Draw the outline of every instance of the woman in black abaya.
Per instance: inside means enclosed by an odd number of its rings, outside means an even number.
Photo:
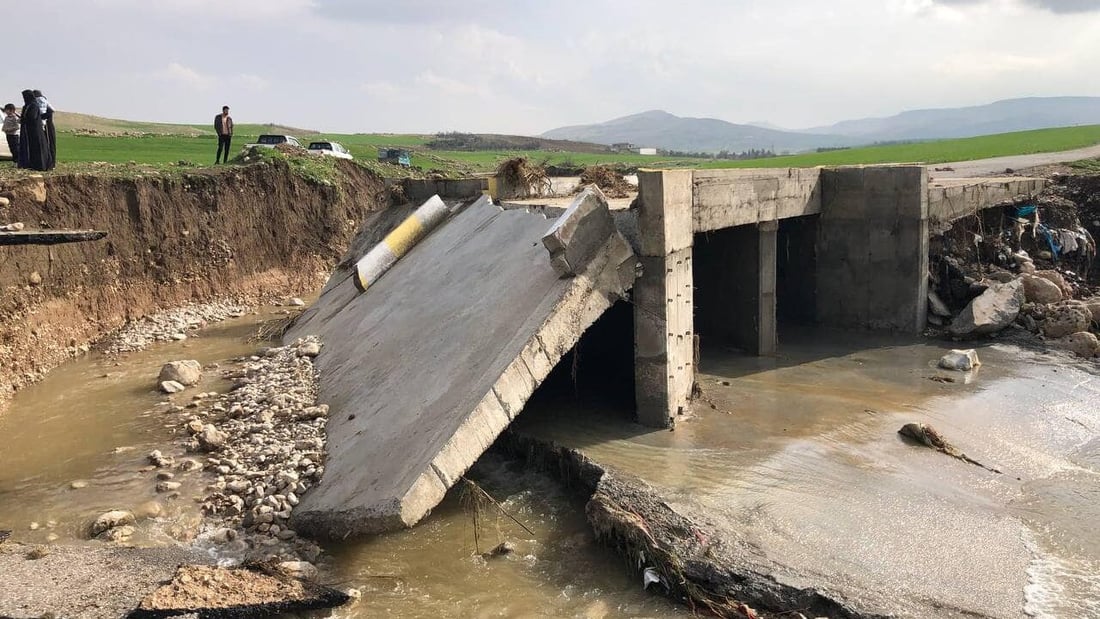
[[[22,91],[25,104],[22,111],[21,122],[20,161],[23,167],[41,171],[45,171],[53,168],[51,149],[43,124],[43,116],[31,89]]]

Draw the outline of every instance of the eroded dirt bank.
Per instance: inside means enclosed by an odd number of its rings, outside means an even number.
[[[105,176],[82,174],[0,180],[0,194],[10,197],[10,204],[0,208],[0,223],[21,222],[28,228],[94,228],[110,233],[103,241],[53,246],[3,247],[0,258],[0,399],[34,380],[112,330],[161,309],[227,297],[246,303],[265,297],[286,296],[317,288],[349,243],[367,213],[385,206],[382,180],[352,164],[339,165],[332,183],[308,180],[296,175],[286,163],[269,162],[223,169]]]

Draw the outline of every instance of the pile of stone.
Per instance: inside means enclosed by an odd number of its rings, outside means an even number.
[[[316,404],[317,384],[312,360],[322,349],[317,338],[307,338],[288,346],[267,349],[243,361],[241,366],[224,373],[235,382],[233,390],[224,395],[202,398],[200,408],[185,409],[189,451],[205,455],[204,470],[214,477],[202,496],[202,509],[211,519],[201,539],[216,545],[221,555],[247,561],[298,560],[315,561],[321,550],[312,542],[299,538],[289,525],[290,516],[301,495],[321,478],[325,453],[325,425],[329,407]]]
[[[189,333],[202,328],[208,324],[243,316],[248,310],[248,306],[233,301],[226,300],[200,304],[194,304],[171,310],[162,312],[128,323],[106,343],[105,351],[109,353],[122,353],[142,350],[156,342],[183,341],[189,337]]]
[[[984,279],[968,283],[974,295],[960,313],[954,315],[936,292],[929,292],[929,322],[936,326],[946,326],[952,337],[963,338],[991,335],[1010,327],[1024,329],[1041,337],[1051,348],[1069,351],[1085,359],[1100,356],[1100,341],[1092,331],[1100,326],[1100,296],[1083,299],[1074,299],[1075,289],[1060,272],[1053,270],[1038,270],[1025,252],[1015,255],[1018,273],[1002,270],[995,270],[985,275]]]

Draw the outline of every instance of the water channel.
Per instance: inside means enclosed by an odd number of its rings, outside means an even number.
[[[793,338],[777,360],[722,354],[705,359],[699,379],[706,399],[674,432],[645,430],[622,419],[623,411],[579,404],[564,394],[536,398],[517,424],[520,431],[579,447],[596,460],[637,474],[668,494],[671,503],[711,516],[812,579],[845,579],[866,588],[891,588],[915,596],[934,590],[951,602],[1005,616],[1100,617],[1100,537],[1093,529],[1100,516],[1100,378],[1083,367],[1000,343],[980,349],[984,364],[975,374],[949,374],[933,367],[944,347],[916,340],[810,336]],[[483,518],[476,544],[471,511],[456,491],[416,529],[328,547],[324,566],[329,582],[361,589],[364,597],[355,607],[336,611],[340,617],[651,617],[690,616],[685,610],[647,591],[619,557],[596,545],[583,517],[583,503],[550,478],[489,455],[470,474],[532,531],[525,532],[501,516]],[[56,369],[45,381],[19,392],[0,417],[0,528],[12,528],[15,541],[88,544],[83,529],[99,512],[118,508],[134,509],[158,499],[144,455],[177,439],[179,416],[163,414],[153,381],[162,362],[183,358],[223,364],[258,347],[246,341],[267,313],[217,324],[185,342],[160,345],[116,359],[92,353]],[[174,501],[161,501],[160,516],[140,524],[136,544],[167,544],[193,530],[199,514],[191,497],[199,478]],[[899,440],[895,430],[908,420],[932,423],[971,456],[998,465],[1006,474],[998,476]],[[479,555],[505,539],[517,548],[512,555],[486,559]],[[200,391],[220,391],[229,387],[210,372]],[[195,389],[174,399],[185,404]]]

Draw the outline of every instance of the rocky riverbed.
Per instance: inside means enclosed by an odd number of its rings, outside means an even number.
[[[323,472],[325,423],[329,407],[316,404],[317,386],[312,360],[320,351],[320,342],[311,337],[288,346],[266,349],[222,373],[235,382],[230,393],[197,400],[198,406],[178,411],[190,438],[185,445],[189,454],[205,454],[200,464],[211,479],[202,496],[202,508],[208,519],[201,541],[214,545],[221,557],[246,561],[316,561],[321,551],[317,545],[299,537],[287,524],[300,495],[319,480]],[[303,564],[299,567],[307,578],[316,575],[313,566]],[[159,460],[154,453],[150,460]]]
[[[206,303],[198,303],[156,313],[128,323],[115,334],[105,340],[104,351],[110,353],[119,353],[139,351],[156,342],[184,341],[195,331],[213,323],[242,316],[249,310],[248,306],[234,300],[227,299]]]
[[[323,474],[325,428],[328,406],[316,404],[317,389],[313,360],[322,347],[316,338],[307,338],[287,346],[261,349],[256,355],[238,359],[228,368],[208,366],[202,371],[216,371],[233,382],[231,390],[223,395],[211,392],[194,394],[186,404],[181,403],[187,392],[177,394],[157,408],[165,414],[175,416],[181,441],[148,453],[148,468],[155,473],[155,491],[166,500],[176,500],[191,487],[201,488],[193,498],[200,503],[204,517],[197,533],[196,543],[227,563],[278,562],[307,580],[317,576],[313,563],[321,555],[319,546],[298,536],[287,524],[300,496]],[[91,525],[90,534],[106,541],[126,541],[133,532],[134,514],[118,509],[103,515]],[[197,367],[197,363],[171,362],[164,368]]]

